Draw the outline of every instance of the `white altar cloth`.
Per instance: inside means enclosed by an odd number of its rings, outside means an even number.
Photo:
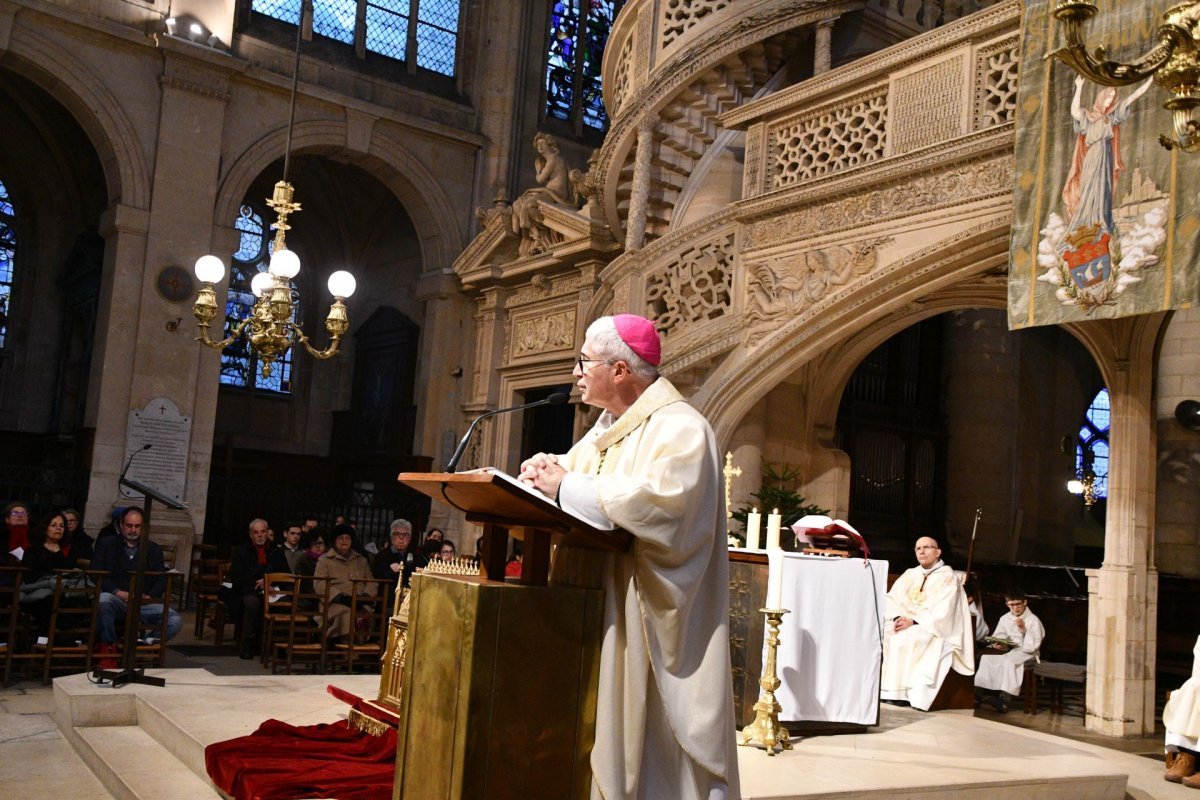
[[[782,618],[777,666],[782,683],[775,696],[782,707],[781,720],[811,722],[815,721],[877,725],[878,719],[882,649],[882,628],[888,561],[814,556],[782,552],[782,607],[791,611]],[[769,580],[767,598],[775,596]],[[781,571],[772,570],[772,581]]]

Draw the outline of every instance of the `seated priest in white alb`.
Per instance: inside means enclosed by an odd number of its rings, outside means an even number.
[[[953,570],[940,559],[941,551],[935,539],[923,537],[916,541],[915,552],[919,565],[903,573],[894,583],[885,600],[885,633],[880,695],[883,700],[906,701],[914,708],[928,711],[950,668],[963,675],[973,675],[974,650],[973,629],[965,593]]]
[[[1200,637],[1194,647],[1193,674],[1179,689],[1172,692],[1163,710],[1162,718],[1165,729],[1165,742],[1167,750],[1167,770],[1164,777],[1168,781],[1180,783],[1192,788],[1200,788],[1200,776],[1197,772],[1197,754],[1200,750]]]
[[[975,688],[996,692],[985,700],[999,712],[1007,712],[1009,696],[1018,696],[1020,692],[1026,664],[1039,661],[1040,648],[1045,636],[1045,631],[1040,619],[1029,609],[1025,592],[1017,587],[1007,591],[1005,595],[1008,612],[1000,618],[995,630],[989,640],[995,649],[1008,650],[1002,654],[982,656],[975,678]]]

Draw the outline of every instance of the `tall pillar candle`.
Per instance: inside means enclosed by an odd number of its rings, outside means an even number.
[[[780,550],[781,518],[777,508],[772,513],[768,515],[768,520],[766,540],[766,548],[769,550]]]
[[[760,549],[760,538],[761,516],[757,507],[747,514],[746,533],[746,548],[752,550],[756,550]]]

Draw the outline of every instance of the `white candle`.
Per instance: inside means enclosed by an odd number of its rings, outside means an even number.
[[[782,596],[783,580],[782,571],[784,555],[781,549],[767,550],[768,562],[768,596],[767,609],[776,610],[782,608]]]
[[[747,515],[746,532],[746,548],[752,550],[758,550],[760,543],[760,537],[761,515],[756,507]]]
[[[778,513],[778,509],[774,509],[773,513],[768,515],[768,520],[766,542],[766,546],[767,550],[780,550],[781,515]]]

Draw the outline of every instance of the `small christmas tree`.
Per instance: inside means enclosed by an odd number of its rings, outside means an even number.
[[[759,491],[750,495],[758,501],[754,504],[763,515],[764,526],[767,515],[777,508],[783,520],[782,546],[786,549],[794,549],[794,536],[788,526],[801,517],[811,514],[828,514],[828,510],[814,504],[808,504],[805,499],[795,491],[794,487],[799,477],[800,471],[786,464],[774,465],[767,463],[762,466],[763,481]],[[732,517],[741,524],[741,532],[729,532],[744,545],[747,515],[754,508],[747,506],[734,511]]]

